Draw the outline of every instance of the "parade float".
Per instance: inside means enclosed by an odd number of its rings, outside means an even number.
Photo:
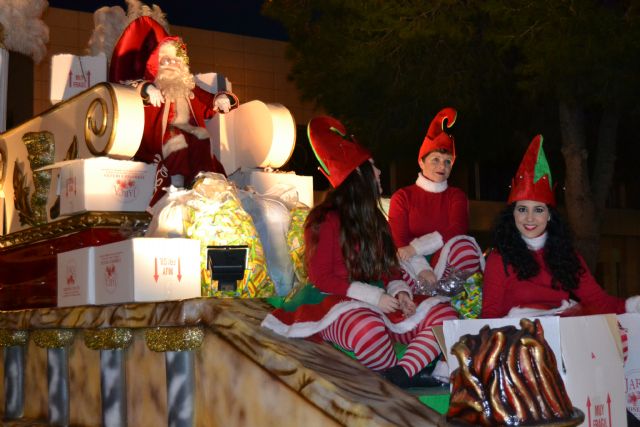
[[[311,342],[282,340],[260,328],[260,322],[271,307],[262,297],[285,295],[303,277],[301,226],[314,198],[311,178],[277,171],[290,157],[295,141],[295,123],[286,106],[234,99],[229,80],[212,73],[196,76],[197,84],[214,97],[222,91],[230,102],[206,122],[212,152],[223,164],[228,176],[212,172],[199,176],[192,188],[171,188],[148,210],[159,177],[157,165],[133,160],[146,130],[143,97],[134,86],[100,78],[100,63],[108,67],[108,55],[81,56],[64,54],[52,60],[51,108],[0,135],[3,234],[0,238],[0,341],[4,384],[0,399],[3,420],[14,425],[355,425],[437,424],[438,414],[403,392],[390,385],[332,347]],[[42,48],[46,44],[47,32],[39,19],[47,2],[18,3],[13,16],[24,11],[42,31]],[[8,54],[2,49],[0,81],[6,83]],[[244,250],[240,258],[228,252],[239,247]],[[150,17],[157,9],[138,7]],[[354,374],[363,379],[356,385],[349,379]],[[0,99],[7,100],[5,83]],[[209,248],[223,252],[220,259]],[[23,27],[16,26],[13,39]]]
[[[217,112],[205,122],[212,154],[222,163],[227,175],[211,172],[198,176],[191,188],[171,187],[149,207],[161,178],[159,164],[132,161],[146,132],[142,88],[109,79],[110,49],[84,57],[66,54],[53,58],[51,108],[0,135],[0,170],[2,234],[0,238],[0,374],[4,379],[0,402],[0,410],[7,425],[142,425],[209,426],[454,425],[461,418],[460,402],[485,403],[479,394],[469,400],[468,376],[454,382],[455,402],[448,419],[449,387],[411,394],[397,388],[330,345],[282,338],[259,326],[271,308],[268,297],[282,298],[304,281],[302,225],[314,198],[311,177],[276,171],[289,159],[295,142],[295,121],[284,105],[236,99],[229,80],[213,72],[196,76],[197,86],[223,101]],[[478,334],[485,322],[477,320],[446,326],[441,340],[445,353],[464,361],[460,345],[449,353],[464,334]],[[462,316],[477,318],[479,291],[472,279],[452,301]],[[601,388],[587,388],[595,405],[581,412],[585,415],[601,421],[612,414]],[[0,45],[0,118],[4,124],[8,53]],[[570,353],[558,337],[562,325],[543,323],[555,357]],[[36,0],[27,10],[44,48],[46,31],[38,19],[47,3]],[[563,402],[564,416],[543,419],[549,423],[580,420],[580,411]],[[144,17],[162,18],[156,9],[138,5]],[[618,379],[614,353],[607,385]],[[620,391],[614,386],[616,418],[620,416]],[[450,363],[452,378],[461,377],[455,363]],[[128,15],[113,8],[105,11],[116,16]],[[43,52],[27,52],[38,61]],[[573,406],[584,408],[572,395]],[[640,387],[631,383],[634,397]],[[89,80],[86,68],[95,67]],[[492,331],[505,325],[492,323]],[[595,383],[602,378],[582,378]],[[554,388],[560,382],[554,372]]]

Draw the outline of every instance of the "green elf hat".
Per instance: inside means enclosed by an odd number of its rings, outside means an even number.
[[[445,132],[445,128],[451,128],[455,122],[457,117],[457,112],[454,108],[446,107],[441,110],[435,117],[430,124],[429,128],[421,146],[419,152],[418,160],[420,161],[422,158],[434,150],[443,149],[451,153],[453,163],[455,160],[455,146],[453,137]]]
[[[343,124],[336,119],[328,116],[322,116],[311,119],[308,125],[307,129],[309,142],[320,165],[319,169],[329,181],[333,188],[337,187],[356,169],[363,163],[372,157],[371,152],[356,142],[353,136],[348,134]]]
[[[532,140],[522,160],[518,170],[512,181],[510,194],[508,200],[508,204],[523,200],[531,200],[541,202],[555,207],[556,203],[550,169],[544,151],[542,147],[543,139],[542,135],[537,135]]]

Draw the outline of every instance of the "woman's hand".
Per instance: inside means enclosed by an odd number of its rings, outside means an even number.
[[[400,308],[400,304],[399,300],[395,298],[390,295],[385,293],[386,294],[382,294],[378,303],[378,307],[385,313],[390,313]]]
[[[407,292],[398,292],[397,297],[400,303],[400,308],[405,316],[405,317],[409,317],[415,314],[416,310],[416,306],[411,297]]]
[[[432,287],[436,284],[437,280],[437,279],[433,271],[429,270],[422,270],[418,275],[419,280],[423,283],[427,284],[429,286],[427,287]]]
[[[408,245],[401,248],[399,248],[397,252],[398,254],[399,259],[403,261],[407,261],[411,258],[416,255],[416,251],[415,250],[411,245]]]

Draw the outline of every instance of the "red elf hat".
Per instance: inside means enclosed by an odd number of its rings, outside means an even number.
[[[455,162],[455,146],[453,137],[445,132],[445,120],[446,122],[446,128],[451,128],[455,122],[457,115],[457,111],[453,108],[449,107],[445,107],[435,116],[430,125],[427,133],[420,148],[419,153],[418,160],[422,159],[425,156],[432,151],[440,149],[447,150],[452,156],[452,162]]]
[[[307,130],[310,143],[316,157],[320,164],[319,168],[329,181],[333,188],[338,187],[348,176],[352,172],[363,163],[372,157],[371,152],[356,142],[353,136],[348,134],[343,124],[336,119],[328,116],[321,116],[312,119],[308,124]]]
[[[133,21],[126,27],[115,46],[112,55],[109,66],[109,81],[118,83],[122,81],[142,79],[145,75],[147,63],[152,53],[157,47],[159,42],[169,36],[169,35],[159,22],[148,16],[141,16]]]
[[[532,140],[523,158],[516,174],[512,181],[510,194],[508,200],[508,204],[522,200],[531,200],[544,203],[555,207],[556,203],[550,169],[542,146],[543,140],[542,135],[537,135]]]

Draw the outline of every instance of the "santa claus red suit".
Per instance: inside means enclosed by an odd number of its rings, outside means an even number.
[[[190,71],[186,46],[179,37],[169,36],[159,24],[149,17],[145,16],[135,20],[126,28],[115,47],[110,66],[110,80],[130,84],[137,88],[144,102],[145,121],[143,138],[134,159],[158,165],[156,179],[156,192],[151,204],[155,203],[163,193],[162,189],[172,184],[178,187],[189,186],[199,172],[216,172],[225,174],[224,167],[212,153],[208,133],[205,127],[205,121],[217,113],[214,105],[215,95],[196,86],[194,77]]]
[[[199,172],[208,171],[224,173],[224,169],[215,156],[211,154],[209,135],[205,127],[204,120],[209,119],[216,113],[214,109],[214,95],[196,86],[186,64],[186,47],[178,37],[165,37],[159,44],[147,63],[146,80],[139,85],[145,104],[145,127],[143,139],[135,158],[146,162],[163,161],[170,177],[182,176],[176,180],[179,187],[191,183]],[[158,105],[152,104],[149,94],[152,84],[161,91],[164,101]]]

